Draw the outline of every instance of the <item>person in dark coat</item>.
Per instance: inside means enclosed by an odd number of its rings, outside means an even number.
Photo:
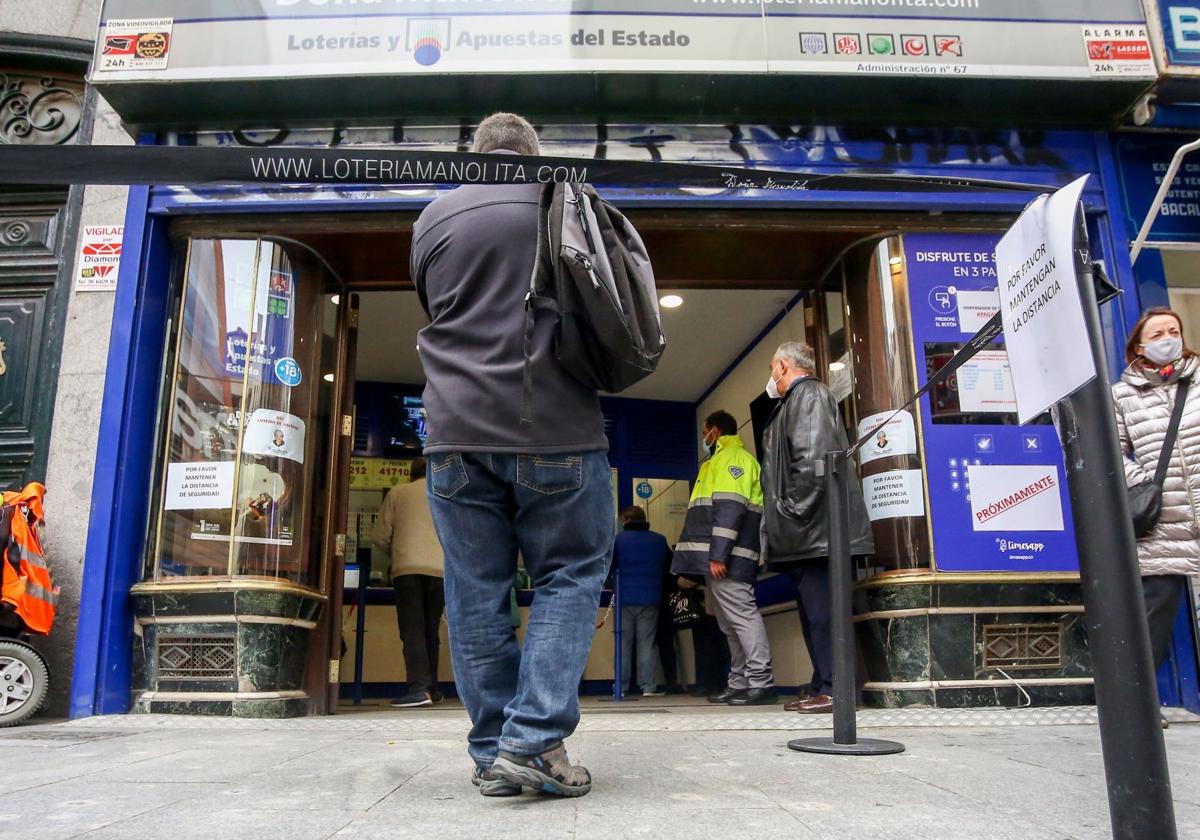
[[[727,684],[731,663],[731,654],[727,640],[712,610],[712,603],[702,588],[702,579],[680,576],[675,579],[678,589],[691,591],[697,594],[703,608],[699,620],[691,629],[695,682],[688,693],[694,697],[705,697],[721,692]]]
[[[621,608],[622,652],[622,692],[630,691],[635,640],[637,649],[637,674],[644,697],[651,697],[663,695],[656,681],[658,655],[657,634],[660,605],[662,600],[664,570],[669,564],[673,552],[664,536],[651,530],[644,509],[631,505],[620,512],[625,529],[614,539],[613,568],[618,576],[618,595]]]
[[[669,564],[664,567],[664,575],[662,585],[662,597],[660,601],[656,637],[664,679],[664,687],[667,694],[678,694],[684,691],[679,682],[679,666],[676,645],[676,629],[671,608],[671,599],[673,594],[678,591],[676,577],[670,573]]]
[[[806,647],[813,665],[813,677],[807,691],[802,687],[800,698],[785,705],[786,709],[808,714],[832,712],[833,659],[830,610],[828,502],[824,490],[823,460],[828,452],[849,447],[836,400],[830,390],[815,377],[814,349],[801,342],[782,343],[773,357],[766,393],[778,401],[766,425],[763,438],[762,473],[764,508],[761,543],[769,570],[790,574],[795,584],[797,604]],[[851,554],[864,555],[874,552],[870,523],[858,480],[851,480],[849,505]]]

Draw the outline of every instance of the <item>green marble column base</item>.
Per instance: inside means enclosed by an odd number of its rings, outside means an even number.
[[[267,718],[293,717],[309,713],[309,700],[303,689],[308,642],[325,599],[295,587],[275,587],[217,581],[200,585],[140,584],[132,590],[137,629],[135,654],[134,709],[139,712]]]
[[[921,576],[871,581],[855,591],[855,629],[866,672],[862,698],[867,707],[894,708],[917,705],[953,708],[1075,705],[1095,703],[1079,583],[1062,577],[1039,580],[1011,577],[988,580],[961,575]]]
[[[197,699],[193,697],[174,696],[170,693],[155,693],[145,692],[136,700],[133,711],[140,714],[170,714],[246,718],[279,719],[306,716],[308,709],[308,697],[283,698]]]

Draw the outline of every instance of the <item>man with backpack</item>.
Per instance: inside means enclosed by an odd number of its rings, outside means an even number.
[[[580,714],[577,690],[590,651],[601,590],[608,571],[615,521],[603,418],[595,385],[564,363],[562,266],[552,246],[567,228],[545,230],[547,216],[563,217],[564,186],[466,185],[440,196],[423,211],[413,228],[411,273],[431,322],[419,333],[418,348],[426,376],[428,482],[432,514],[444,550],[446,607],[456,685],[472,721],[468,749],[476,765],[472,781],[488,796],[517,795],[523,787],[565,796],[586,795],[592,783],[587,769],[570,764],[562,741],[576,730]],[[536,130],[520,116],[500,113],[485,119],[475,132],[475,152],[535,156],[539,154]],[[507,609],[519,550],[535,590],[523,647],[519,646]],[[612,272],[595,273],[601,257],[592,251],[587,272],[598,281],[615,282]],[[588,228],[588,238],[610,244]]]

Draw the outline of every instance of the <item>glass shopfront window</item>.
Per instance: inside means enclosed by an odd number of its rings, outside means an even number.
[[[323,578],[320,523],[325,511],[317,491],[328,456],[323,445],[331,398],[337,298],[328,294],[332,279],[323,264],[300,246],[263,239],[190,239],[165,396],[164,438],[160,452],[157,508],[152,527],[148,575],[153,581],[237,576],[276,579],[320,590]]]

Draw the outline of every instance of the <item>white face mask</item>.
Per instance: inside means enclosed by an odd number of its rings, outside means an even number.
[[[1143,356],[1152,363],[1162,366],[1177,360],[1182,356],[1183,344],[1181,337],[1163,337],[1147,343],[1143,347]]]
[[[782,398],[782,393],[780,390],[774,375],[774,367],[772,367],[771,373],[765,388],[765,392],[771,399],[776,400]]]

